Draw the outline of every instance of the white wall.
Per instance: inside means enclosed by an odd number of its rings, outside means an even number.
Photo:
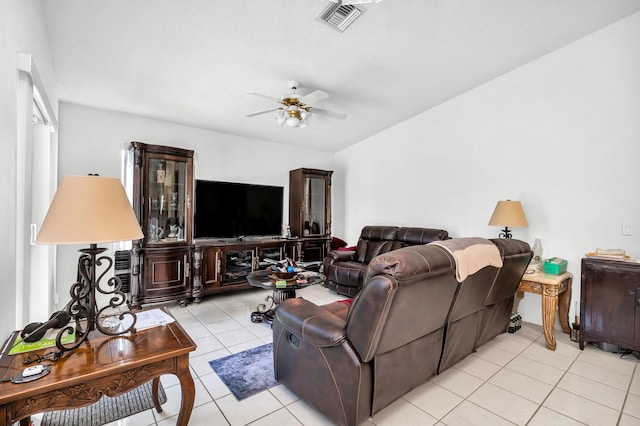
[[[93,173],[120,176],[120,147],[131,140],[189,148],[196,150],[196,177],[281,185],[288,191],[288,170],[301,166],[334,170],[333,190],[334,234],[354,243],[363,224],[391,224],[444,227],[454,236],[496,236],[499,230],[486,225],[497,200],[509,198],[522,200],[531,228],[515,231],[514,236],[532,243],[535,237],[542,239],[545,256],[561,256],[569,259],[569,270],[574,273],[574,300],[579,292],[579,261],[584,253],[597,247],[620,247],[639,258],[640,192],[635,189],[640,173],[636,163],[640,153],[640,17],[639,13],[441,105],[335,155],[302,149],[297,150],[275,144],[67,104],[60,105],[60,175]],[[38,0],[11,0],[0,2],[0,138],[3,154],[0,158],[0,197],[6,205],[16,205],[16,52],[33,54],[53,108],[58,106],[54,74],[42,11]],[[4,225],[0,262],[4,279],[0,287],[4,296],[0,302],[0,333],[5,335],[15,327],[15,294],[16,236],[11,225],[17,223],[13,209],[0,209],[0,220]],[[75,279],[76,247],[62,247],[58,261],[58,280],[62,304],[67,300],[65,287]],[[520,309],[527,321],[540,322],[539,296],[527,295]],[[634,237],[621,237],[622,222],[632,224]]]
[[[191,149],[195,151],[195,178],[283,186],[284,192],[283,220],[286,225],[288,218],[288,196],[289,170],[305,167],[332,170],[334,163],[332,154],[326,152],[292,147],[269,142],[199,129],[116,112],[111,112],[60,102],[59,176],[97,173],[103,176],[121,177],[122,147],[133,141]],[[79,246],[60,246],[58,250],[58,287],[62,306],[68,299],[68,288],[75,279]]]
[[[18,218],[16,206],[26,201],[17,197],[18,122],[17,89],[18,85],[17,52],[30,53],[38,66],[39,73],[46,92],[54,108],[54,114],[57,114],[57,95],[53,83],[55,79],[41,4],[38,0],[11,0],[0,2],[0,140],[2,151],[0,158],[0,197],[4,206],[0,211],[0,221],[3,225],[2,240],[0,247],[0,267],[3,277],[0,287],[3,296],[0,302],[0,341],[12,330],[23,325],[16,318],[17,309],[28,309],[28,300],[21,307],[16,307],[16,288],[21,288],[25,283],[17,282],[16,269],[19,264],[19,259],[24,253],[17,253],[16,248],[17,236],[23,236],[26,229],[16,229],[16,223],[30,223],[30,215]]]
[[[640,166],[640,13],[625,19],[366,140],[337,154],[334,184],[343,199],[343,209],[335,208],[334,231],[354,244],[364,224],[395,224],[445,228],[454,236],[497,237],[498,229],[487,225],[496,202],[508,198],[521,201],[530,225],[529,229],[514,229],[514,237],[533,244],[534,238],[541,238],[544,250],[543,257],[559,256],[568,259],[570,272],[574,273],[573,300],[579,300],[581,257],[598,247],[623,248],[633,257],[640,257]],[[524,320],[541,324],[540,296],[527,294],[519,307]],[[632,225],[634,236],[620,235],[623,222]]]

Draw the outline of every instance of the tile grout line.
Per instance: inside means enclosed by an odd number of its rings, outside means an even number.
[[[557,389],[572,394],[596,404],[597,404],[603,407],[618,411],[618,424],[623,413],[624,408],[629,392],[630,387],[634,377],[632,373],[625,395],[622,406],[619,411],[600,402],[558,387],[563,378],[570,374],[574,374],[569,371],[574,364],[579,361],[580,355],[585,352],[581,350],[568,367],[564,371],[562,375],[556,383],[554,384],[552,389],[540,404],[536,412],[536,414],[539,410],[549,398],[552,393]],[[564,413],[559,412],[548,407],[546,408],[558,414],[572,419],[573,420],[583,424],[584,423]],[[586,377],[580,376],[579,377],[589,380],[614,389],[619,389]],[[593,364],[592,362],[586,360],[582,361],[589,364]],[[633,373],[635,371],[638,365],[634,365]],[[528,424],[535,415],[535,412],[534,414],[527,424]],[[608,369],[608,367],[603,367]]]
[[[482,383],[468,395],[438,419],[436,419],[436,422],[441,422],[448,415],[457,408],[465,401],[467,401],[475,406],[487,411],[494,415],[495,415],[512,423],[506,418],[470,401],[469,398],[481,387],[490,381],[494,377],[502,371],[511,369],[507,367],[508,363],[522,356],[523,353],[528,349],[534,346],[536,342],[541,338],[539,336],[531,340],[518,352],[512,352],[513,356],[510,361],[503,365],[491,361],[482,357],[478,357],[489,363],[490,362],[499,366],[498,370],[485,379],[482,379]],[[559,383],[569,374],[573,374],[569,370],[575,365],[577,361],[581,359],[581,355],[582,351],[580,351],[573,358],[567,367],[562,369],[563,371],[558,380],[551,386],[551,390],[547,393],[540,403],[534,402],[538,405],[530,417],[525,424],[530,424],[538,413],[545,403],[549,401],[552,393],[558,389],[565,390],[559,387]],[[629,398],[630,390],[634,380],[635,373],[640,370],[635,364],[629,381],[621,408],[618,412],[617,423],[620,423],[624,414],[624,408],[626,405]],[[304,424],[301,419],[298,418],[291,409],[292,406],[296,401],[285,404],[281,401],[272,393],[275,399],[279,401],[280,407],[272,412],[266,414],[259,419],[261,419],[273,413],[278,411],[282,408],[297,421]],[[211,400],[217,408],[224,419],[231,424],[229,420],[216,401],[211,395],[206,387],[202,384],[206,390]],[[200,320],[196,314],[191,312],[185,316],[194,318],[201,326],[206,327]],[[435,419],[432,415],[422,409],[411,402],[403,398],[404,401],[426,414]],[[262,340],[264,339],[251,331],[245,323],[240,323],[244,329],[255,335],[257,340]],[[548,409],[559,415],[578,421],[569,415],[546,407]],[[221,307],[214,304],[214,306],[236,321],[238,320]],[[195,370],[192,370],[197,379],[202,382],[201,377],[197,374]],[[586,398],[595,403],[610,408],[612,408],[600,402],[591,400]],[[159,422],[167,419],[159,419],[154,416],[156,426]],[[436,383],[432,383],[435,385],[451,392],[450,390]],[[375,425],[373,418],[369,419],[370,424]],[[217,339],[214,334],[207,329],[210,335]],[[229,350],[226,345],[221,342],[223,348]],[[506,390],[519,396],[516,392]],[[526,336],[528,341],[532,336]],[[255,418],[252,422],[260,420]],[[584,362],[590,363],[590,362],[584,359]],[[478,377],[470,373],[466,373],[476,377]],[[430,380],[438,376],[434,376],[428,380]],[[579,396],[584,398],[584,396],[577,394]],[[561,354],[566,356],[569,354]],[[516,369],[512,371],[518,372]],[[495,385],[503,389],[501,386]],[[596,380],[593,381],[600,383]]]
[[[456,404],[439,418],[435,419],[440,423],[444,418],[452,412],[464,402],[466,401],[483,410],[485,410],[501,418],[510,423],[514,423],[500,415],[489,410],[467,399],[476,392],[480,387],[489,382],[490,379],[506,368],[506,364],[503,366],[478,356],[481,359],[485,361],[498,366],[498,370],[486,379],[474,375],[458,368],[454,365],[451,367],[477,378],[484,382],[468,395],[464,397],[432,381],[433,385],[437,386],[462,398],[460,402]],[[536,342],[541,337],[539,336],[532,340],[518,353],[513,353],[513,357],[511,360],[515,359],[523,353],[528,348]],[[434,417],[432,415],[414,404],[410,401],[405,399],[405,401],[431,417]],[[494,385],[508,392],[512,393],[510,390]],[[426,383],[437,376],[433,376],[424,383]],[[404,396],[400,398],[404,399]]]
[[[466,397],[464,400],[466,400],[478,390],[482,386],[487,383],[500,372],[505,369],[512,370],[507,367],[508,363],[503,366],[501,366],[498,370],[485,380],[483,384]],[[534,339],[512,358],[510,362],[523,354],[528,348],[532,347],[535,343],[540,337],[539,335],[538,337]],[[488,411],[510,423],[515,423],[502,416],[476,404],[469,400],[468,402],[477,406],[484,410]],[[538,404],[538,406],[530,418],[527,422],[527,424],[540,408],[541,404]],[[497,385],[491,384],[504,390],[510,393],[514,393],[511,390],[505,389]],[[519,396],[521,395],[513,394],[524,399],[529,399]]]
[[[564,369],[563,373],[560,377],[555,383],[552,388],[547,394],[544,399],[540,402],[537,408],[529,419],[526,424],[528,425],[539,411],[543,407],[545,402],[549,399],[550,395],[555,391],[558,385],[567,374],[569,370],[574,364],[578,359],[581,353],[578,353],[568,367]],[[566,414],[558,412],[547,407],[544,407],[550,410],[556,412],[556,413],[565,417],[568,417],[577,422],[582,423],[578,420],[568,416]]]
[[[616,424],[617,425],[619,425],[622,419],[622,417],[624,413],[624,409],[626,405],[627,400],[629,396],[630,390],[635,378],[635,374],[637,369],[638,362],[637,360],[635,364],[631,375],[631,379],[628,384],[626,392],[621,408],[619,412],[618,417]]]

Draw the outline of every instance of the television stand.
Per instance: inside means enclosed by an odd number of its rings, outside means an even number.
[[[196,303],[200,302],[203,296],[237,290],[253,288],[247,281],[247,277],[250,273],[266,268],[266,264],[261,264],[264,258],[280,260],[286,256],[298,260],[299,239],[292,238],[266,237],[245,237],[241,239],[196,239],[194,243],[193,258],[193,288],[192,295]]]

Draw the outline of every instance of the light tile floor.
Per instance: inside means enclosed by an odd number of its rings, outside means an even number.
[[[522,329],[514,334],[504,334],[495,338],[447,371],[411,391],[370,419],[367,423],[380,426],[395,425],[581,425],[640,425],[640,373],[635,356],[609,353],[590,345],[583,351],[561,331],[556,331],[557,351],[546,350],[541,327],[524,322]],[[270,325],[250,323],[250,314],[270,292],[256,289],[225,295],[212,296],[183,308],[176,304],[166,305],[199,346],[191,355],[190,363],[196,386],[196,399],[189,425],[330,425],[328,420],[281,385],[238,402],[209,366],[208,361],[270,342],[272,338]],[[168,375],[161,378],[168,397],[161,414],[149,410],[116,422],[111,426],[174,425],[179,411],[180,389],[175,376]],[[343,298],[320,286],[313,286],[299,291],[298,295],[318,304],[328,303]],[[40,416],[34,416],[34,424],[38,426]]]

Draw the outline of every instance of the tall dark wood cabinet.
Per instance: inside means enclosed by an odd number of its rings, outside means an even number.
[[[329,250],[331,234],[331,185],[332,171],[302,168],[290,171],[289,192],[289,223],[292,236],[299,237],[297,259],[305,261],[321,261]]]
[[[640,350],[640,263],[590,258],[583,258],[581,266],[581,289],[580,312],[581,333],[579,343],[581,350],[586,342],[596,342],[613,344],[625,349]]]
[[[132,142],[127,153],[127,162],[125,166],[125,184],[132,200],[132,204],[144,234],[144,239],[133,242],[131,273],[131,305],[138,309],[142,304],[178,300],[184,305],[191,298],[192,292],[191,278],[192,228],[193,215],[192,210],[193,178],[193,151],[177,148]]]

